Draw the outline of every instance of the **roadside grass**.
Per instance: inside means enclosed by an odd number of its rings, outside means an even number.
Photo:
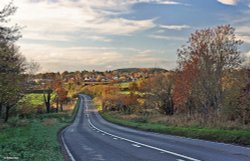
[[[0,161],[8,159],[4,157],[15,157],[19,159],[17,160],[24,161],[64,161],[64,158],[60,150],[58,141],[57,136],[58,131],[64,127],[70,124],[72,117],[76,111],[75,107],[74,109],[62,112],[57,113],[43,114],[38,114],[29,119],[19,119],[14,117],[9,120],[9,123],[1,127],[0,128]],[[78,103],[75,106],[76,108]]]
[[[54,160],[64,161],[63,157],[60,152],[56,134],[58,130],[64,126],[64,123],[55,123],[51,125],[46,125],[41,122],[37,120],[33,120],[28,126],[15,128],[11,128],[1,131],[0,137],[1,143],[0,142],[1,147],[0,151],[0,160],[5,160],[4,157],[16,157],[20,160],[27,161],[41,161],[45,160],[50,161],[56,161]]]
[[[142,130],[156,132],[166,134],[174,135],[192,138],[208,140],[235,144],[250,146],[250,131],[248,130],[233,130],[219,129],[213,128],[191,127],[182,127],[170,125],[168,125],[160,123],[153,123],[149,122],[146,120],[126,120],[120,116],[117,115],[111,112],[100,112],[101,116],[108,121],[109,121],[113,123],[121,125]]]

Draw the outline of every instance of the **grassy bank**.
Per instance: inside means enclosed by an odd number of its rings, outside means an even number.
[[[116,114],[115,115],[111,112],[107,112],[103,113],[101,112],[102,117],[108,121],[117,124],[142,130],[174,135],[207,140],[222,142],[229,143],[238,144],[248,146],[250,146],[250,131],[248,130],[234,130],[216,129],[211,128],[189,127],[182,127],[157,123],[153,123],[142,120],[126,120]]]
[[[34,117],[28,119],[24,119],[12,118],[10,119],[8,124],[1,125],[0,130],[0,160],[8,160],[7,156],[8,157],[20,160],[21,161],[63,161],[64,159],[62,154],[60,151],[59,144],[57,138],[57,132],[62,128],[66,126],[71,122],[73,114],[77,111],[72,109],[64,112],[55,113],[35,115]]]

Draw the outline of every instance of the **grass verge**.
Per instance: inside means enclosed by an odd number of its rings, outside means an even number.
[[[187,127],[180,127],[171,125],[159,124],[161,123],[140,122],[132,120],[127,120],[123,119],[120,117],[109,112],[104,112],[106,113],[100,112],[101,116],[108,121],[117,124],[146,131],[158,132],[159,133],[168,134],[187,137],[191,138],[202,139],[206,140],[222,142],[236,144],[247,146],[250,146],[250,131],[244,130],[233,130],[213,129],[209,128]]]
[[[16,159],[19,161],[64,161],[64,158],[60,150],[59,141],[58,143],[57,135],[58,131],[64,127],[70,124],[72,120],[72,116],[77,112],[76,108],[73,109],[75,110],[71,110],[63,112],[47,114],[43,114],[37,115],[32,118],[28,119],[18,119],[12,118],[9,123],[5,128],[0,129],[0,161],[8,160],[12,158]]]

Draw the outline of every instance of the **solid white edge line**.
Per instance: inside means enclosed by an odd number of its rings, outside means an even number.
[[[118,135],[114,135],[104,131],[98,128],[93,125],[89,118],[88,117],[88,121],[90,125],[91,126],[97,130],[98,130],[104,133],[113,137],[120,138],[118,139],[124,140],[128,142],[137,144],[148,148],[156,150],[170,154],[176,156],[187,159],[193,161],[200,161],[200,160],[189,157],[184,155],[169,151],[159,148],[145,144],[138,142],[132,140],[117,136]]]
[[[68,127],[62,131],[62,133],[61,137],[63,145],[65,148],[68,155],[72,161],[76,161],[69,149],[65,142],[65,140],[63,136],[63,135],[66,130],[67,128],[68,130]]]

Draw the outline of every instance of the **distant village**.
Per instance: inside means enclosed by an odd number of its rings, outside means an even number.
[[[140,79],[144,79],[148,78],[157,73],[164,73],[169,72],[168,70],[157,68],[129,68],[125,69],[121,69],[110,71],[106,71],[102,72],[93,70],[94,71],[85,71],[87,70],[81,71],[71,72],[65,71],[61,73],[57,72],[57,73],[52,72],[48,73],[40,73],[33,76],[29,83],[35,85],[44,85],[48,84],[53,81],[59,79],[63,81],[65,83],[72,83],[83,86],[91,84],[103,84],[114,83],[127,82],[136,81]]]

